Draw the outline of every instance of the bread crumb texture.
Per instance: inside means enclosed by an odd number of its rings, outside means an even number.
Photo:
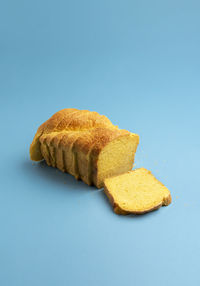
[[[113,206],[115,213],[124,215],[129,214],[143,214],[152,211],[161,207],[162,206],[168,206],[171,202],[171,195],[169,190],[159,181],[155,178],[151,172],[144,168],[140,168],[133,171],[127,172],[127,173],[104,179],[104,190],[110,201]]]

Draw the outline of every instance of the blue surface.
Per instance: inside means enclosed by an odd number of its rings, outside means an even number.
[[[199,269],[200,259],[200,200],[199,177],[200,145],[200,53],[200,1],[183,1],[146,1],[116,1],[112,0],[92,1],[38,1],[7,0],[0,3],[0,113],[1,127],[0,218],[0,286],[62,286],[139,285],[143,286],[170,285],[200,285]],[[41,163],[32,163],[29,158],[29,146],[38,126],[56,111],[69,107],[93,110],[106,115],[116,124],[140,135],[140,143],[136,157],[136,167],[143,166],[150,169],[171,191],[173,202],[170,206],[144,216],[118,216],[114,214],[102,191],[78,182],[71,176],[60,172]]]

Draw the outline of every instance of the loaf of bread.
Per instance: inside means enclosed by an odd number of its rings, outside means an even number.
[[[70,109],[64,109],[56,113],[39,127],[30,147],[30,158],[35,161],[39,161],[45,159],[48,165],[56,167],[62,171],[70,173],[77,179],[81,179],[89,185],[95,184],[99,188],[103,187],[103,182],[105,178],[115,175],[121,174],[131,170],[134,162],[134,157],[139,141],[139,136],[128,131],[120,129],[112,124],[110,120],[105,116],[100,115],[96,112],[91,112],[86,110]]]
[[[104,190],[110,201],[114,209],[115,213],[124,215],[129,214],[143,214],[150,211],[160,208],[162,206],[168,206],[171,202],[171,198],[170,191],[160,182],[153,176],[151,172],[143,168],[141,168],[120,175],[105,179],[104,184]]]

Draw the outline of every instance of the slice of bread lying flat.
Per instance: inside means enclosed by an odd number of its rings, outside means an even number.
[[[144,168],[140,168],[114,177],[106,178],[104,181],[104,190],[110,201],[113,206],[115,213],[124,215],[129,214],[143,214],[157,209],[163,206],[168,206],[171,202],[171,198],[170,191],[160,182],[155,178],[151,172]]]

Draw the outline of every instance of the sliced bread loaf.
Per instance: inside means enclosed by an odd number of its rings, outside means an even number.
[[[168,206],[171,202],[171,198],[170,191],[160,182],[153,176],[151,172],[144,168],[140,168],[114,177],[106,178],[104,181],[104,190],[110,201],[113,206],[115,213],[124,215],[132,213],[133,214],[143,214],[150,211],[157,209],[162,206]]]
[[[63,109],[56,113],[49,119],[40,126],[36,134],[30,147],[30,158],[35,161],[39,161],[45,159],[48,165],[58,168],[64,172],[70,173],[77,179],[81,179],[89,185],[95,184],[99,188],[103,187],[103,182],[105,178],[112,176],[121,174],[131,170],[133,166],[134,157],[139,141],[139,136],[126,130],[123,130],[112,124],[108,118],[97,113],[85,110],[71,109]]]

